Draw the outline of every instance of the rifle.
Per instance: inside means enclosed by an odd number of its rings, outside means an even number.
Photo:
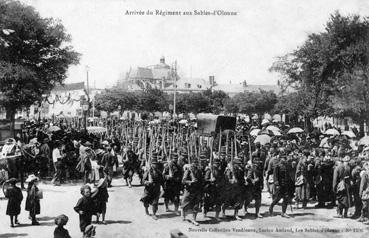
[[[211,176],[211,180],[214,180],[213,167],[213,139],[210,147],[210,166]]]
[[[249,156],[251,163],[253,162],[252,159],[252,155],[251,142],[250,137],[248,134],[248,138],[249,152]]]
[[[187,148],[188,161],[189,165],[191,163],[190,152],[190,144],[188,138],[188,134],[186,134]]]
[[[226,136],[226,160],[228,160],[228,154],[229,150],[228,152],[229,138],[229,131],[227,131]],[[232,161],[232,158],[231,159]]]
[[[221,151],[221,141],[222,137],[221,128],[219,130],[219,143],[218,148],[219,146],[218,153],[218,155],[220,159]]]
[[[234,134],[234,142],[235,156],[238,157],[237,145],[236,132]]]

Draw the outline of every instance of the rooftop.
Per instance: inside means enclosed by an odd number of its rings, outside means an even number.
[[[86,87],[84,87],[84,82],[77,82],[79,83],[75,83],[59,85],[55,86],[53,90],[51,91],[69,91],[78,90],[82,90]]]
[[[256,92],[260,90],[271,91],[276,92],[274,93],[279,94],[281,90],[278,86],[279,85],[247,85],[245,88],[242,83],[237,83],[239,84],[219,84],[213,87],[214,90],[221,90],[229,94],[236,95],[234,94],[245,92],[245,91],[252,92]]]

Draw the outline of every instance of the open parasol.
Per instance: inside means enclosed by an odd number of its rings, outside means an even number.
[[[341,134],[347,136],[350,138],[354,138],[357,136],[351,131],[345,131]]]
[[[92,134],[96,134],[94,135],[99,134],[97,135],[103,134],[107,132],[107,128],[96,126],[90,126],[92,127],[87,127],[87,132]]]
[[[278,127],[271,125],[269,125],[266,129],[273,131],[278,131],[279,133],[280,129]]]
[[[291,128],[288,132],[288,134],[299,133],[305,132],[304,131],[304,130],[298,127],[293,127],[295,128]]]
[[[261,129],[254,129],[250,131],[250,135],[253,136],[257,136],[259,134],[260,130]]]
[[[335,129],[330,129],[326,130],[324,134],[329,135],[340,135],[339,131],[338,131]]]
[[[271,137],[267,135],[258,135],[255,140],[254,143],[259,142],[260,142],[261,145],[266,145],[264,144],[270,143],[271,139]]]
[[[48,132],[55,132],[61,130],[61,128],[57,126],[50,126],[52,127],[48,128]]]
[[[364,136],[366,137],[361,138],[358,143],[358,145],[369,145],[369,136]]]

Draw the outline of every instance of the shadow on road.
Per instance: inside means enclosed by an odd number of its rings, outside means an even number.
[[[39,221],[44,221],[55,220],[56,217],[55,217],[43,216],[45,217],[40,217],[36,219]]]
[[[291,217],[297,217],[302,216],[315,215],[314,213],[293,213],[295,214],[290,214]]]
[[[36,226],[39,226],[37,227],[48,226],[55,226],[55,224],[54,220],[46,222],[41,222],[41,220],[38,219],[38,221],[40,221],[40,224]],[[27,227],[28,227],[35,226],[30,223],[22,223],[18,225],[14,228]]]
[[[10,238],[15,237],[28,236],[28,234],[26,233],[7,233],[3,234],[0,234],[0,238]]]
[[[217,221],[214,217],[213,219],[210,219],[202,221],[198,221],[199,224],[218,224],[221,222]]]
[[[106,220],[106,223],[107,225],[112,224],[129,224],[133,222],[131,221],[117,220],[118,221],[110,220]]]
[[[43,190],[42,188],[43,192],[51,192],[60,193],[64,193],[64,191],[60,191],[47,188],[43,188]]]
[[[173,213],[167,213],[163,214],[159,214],[158,217],[158,218],[162,219],[160,218],[170,218],[179,217],[177,214]]]

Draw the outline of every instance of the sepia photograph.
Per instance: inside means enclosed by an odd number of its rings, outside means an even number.
[[[0,0],[0,238],[220,238],[247,237],[258,238],[298,237],[310,238],[362,238],[369,237],[369,1],[361,0],[122,0]]]

